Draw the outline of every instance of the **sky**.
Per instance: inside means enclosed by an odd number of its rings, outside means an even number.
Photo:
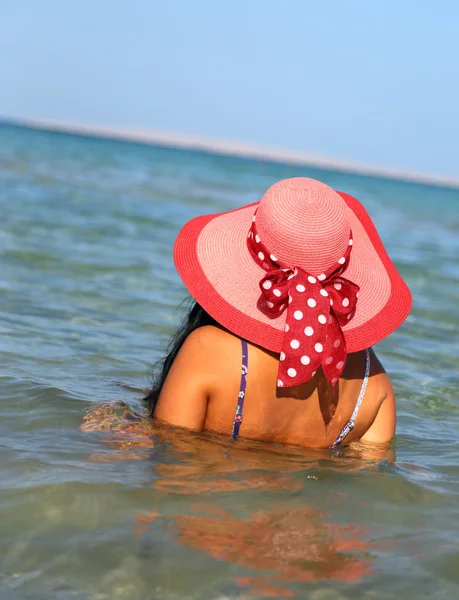
[[[459,4],[458,0],[219,0],[0,0],[0,117],[59,120],[90,125],[126,126],[283,148],[378,167],[459,177]]]

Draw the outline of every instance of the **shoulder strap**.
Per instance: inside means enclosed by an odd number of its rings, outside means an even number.
[[[363,400],[367,386],[369,378],[370,370],[370,353],[369,349],[365,349],[365,372],[363,382],[356,405],[349,421],[344,427],[336,440],[332,446],[334,447],[340,444],[355,426],[355,422]]]
[[[241,339],[242,353],[242,364],[240,386],[236,410],[231,437],[233,439],[237,439],[242,419],[242,414],[247,382],[248,364],[248,345],[246,340]]]

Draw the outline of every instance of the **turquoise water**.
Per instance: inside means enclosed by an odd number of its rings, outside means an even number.
[[[0,126],[0,597],[8,599],[202,599],[288,597],[319,599],[451,599],[459,596],[459,191],[350,174]],[[376,349],[393,380],[398,400],[398,423],[395,464],[349,450],[337,459],[327,453],[243,443],[229,449],[225,440],[206,435],[186,436],[160,429],[149,431],[123,417],[123,403],[133,411],[141,410],[139,390],[148,386],[150,369],[182,314],[176,308],[185,294],[172,263],[171,248],[180,226],[192,216],[231,208],[256,200],[277,179],[299,175],[314,177],[358,197],[366,206],[414,295],[414,310],[403,327]],[[111,427],[102,428],[97,414],[80,429],[87,407],[116,401]]]

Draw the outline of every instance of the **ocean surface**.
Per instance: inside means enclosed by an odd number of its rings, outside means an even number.
[[[17,128],[3,125],[0,134],[0,599],[88,600],[309,598],[313,600],[456,599],[459,590],[459,191],[374,177]],[[404,325],[375,349],[392,378],[398,401],[398,424],[393,463],[347,449],[337,458],[326,452],[242,442],[231,446],[221,437],[151,429],[135,415],[142,412],[141,391],[149,386],[150,372],[184,312],[178,306],[186,294],[173,266],[171,250],[178,229],[192,216],[233,208],[257,200],[276,179],[309,175],[357,197],[368,208],[391,255],[412,290],[415,307]]]

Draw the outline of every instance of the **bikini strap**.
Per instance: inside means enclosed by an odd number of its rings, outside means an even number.
[[[232,439],[237,439],[242,419],[242,414],[247,384],[248,362],[248,345],[246,340],[241,339],[242,351],[242,367],[241,372],[240,387],[236,411],[231,436]]]
[[[343,428],[341,432],[332,446],[332,448],[335,447],[341,443],[355,426],[355,421],[359,412],[365,393],[367,386],[369,378],[370,370],[370,353],[369,349],[365,349],[365,372],[363,381],[359,396],[356,405],[349,421]]]

